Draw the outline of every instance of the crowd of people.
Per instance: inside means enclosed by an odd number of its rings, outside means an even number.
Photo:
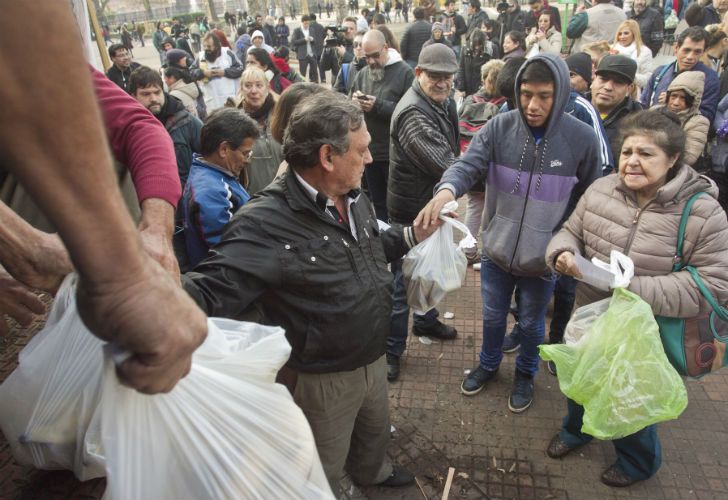
[[[91,79],[79,76],[83,62],[72,36],[64,41],[48,69],[63,67],[74,103],[55,103],[59,120],[42,120],[45,101],[23,93],[22,83],[2,90],[15,105],[3,119],[2,147],[9,153],[1,194],[20,181],[47,216],[48,226],[29,227],[28,194],[15,192],[1,207],[3,279],[17,290],[50,289],[74,266],[80,275],[79,305],[91,330],[134,353],[119,369],[121,379],[150,394],[167,390],[189,369],[190,355],[204,337],[204,314],[284,326],[293,353],[279,376],[308,418],[330,486],[336,492],[346,471],[357,484],[406,485],[415,481],[410,471],[391,463],[386,453],[390,433],[387,382],[397,381],[410,329],[401,257],[440,227],[439,215],[447,202],[467,196],[466,223],[481,243],[465,253],[481,277],[483,341],[477,364],[461,381],[461,394],[472,398],[496,380],[504,354],[518,351],[507,407],[517,415],[532,406],[541,343],[560,343],[573,308],[604,298],[605,294],[581,282],[575,256],[608,258],[611,249],[621,250],[635,261],[635,277],[628,287],[662,315],[687,318],[709,308],[689,276],[671,270],[681,211],[692,194],[706,192],[694,205],[686,234],[685,256],[721,303],[728,301],[728,220],[725,212],[728,139],[728,80],[723,0],[696,10],[663,7],[636,0],[628,8],[605,0],[580,7],[564,28],[558,9],[541,0],[502,2],[495,17],[471,0],[463,17],[455,0],[445,0],[443,10],[429,19],[421,6],[399,40],[387,26],[390,8],[405,14],[406,4],[386,2],[343,19],[339,29],[326,29],[309,13],[290,31],[284,18],[227,16],[225,25],[158,25],[152,41],[160,56],[160,70],[138,65],[124,42],[108,47],[112,63],[105,76],[91,69]],[[654,425],[615,442],[617,460],[600,478],[607,486],[624,487],[653,476],[661,465],[660,445]],[[592,439],[581,431],[583,408],[569,400],[567,417],[546,453],[559,459]],[[412,313],[412,334],[452,341],[459,333],[433,310]],[[123,206],[105,147],[104,130],[116,161],[126,166],[139,222],[138,236]],[[70,125],[40,160],[26,154],[46,121]],[[691,26],[674,36],[675,61],[656,67],[654,57],[667,44],[669,16],[690,17]],[[5,297],[2,311],[25,322],[40,306],[24,293],[21,308]],[[37,245],[54,257],[43,267],[18,256]],[[154,315],[148,329],[132,332],[141,319]],[[66,160],[75,167],[61,173],[54,162]],[[553,300],[553,316],[546,335],[547,306]],[[61,20],[71,22],[61,6],[52,7]],[[85,131],[68,144],[60,139],[80,130]],[[46,232],[56,227],[66,247]],[[506,332],[509,313],[517,319],[512,332]]]

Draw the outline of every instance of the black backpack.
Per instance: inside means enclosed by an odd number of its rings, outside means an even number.
[[[204,98],[204,94],[202,90],[197,82],[194,82],[198,90],[198,96],[196,99],[196,109],[198,117],[201,121],[205,120],[207,116],[206,104]]]

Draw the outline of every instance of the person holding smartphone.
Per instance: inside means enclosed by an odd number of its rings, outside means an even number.
[[[560,54],[562,45],[562,34],[551,24],[551,14],[543,12],[538,20],[538,25],[532,28],[529,34],[526,38],[527,52],[527,57],[543,52],[548,53]]]

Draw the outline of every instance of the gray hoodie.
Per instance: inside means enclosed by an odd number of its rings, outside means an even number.
[[[553,235],[561,226],[575,202],[592,182],[601,176],[601,169],[598,140],[593,130],[577,119],[564,113],[570,94],[569,72],[565,62],[556,54],[538,54],[527,61],[520,69],[515,84],[517,97],[524,69],[529,65],[542,60],[551,70],[554,76],[554,98],[553,105],[543,136],[537,146],[532,129],[527,125],[519,99],[517,101],[518,109],[498,115],[488,122],[474,137],[466,153],[445,172],[437,189],[450,188],[458,198],[468,192],[478,179],[486,178],[486,203],[483,222],[483,252],[487,257],[506,271],[518,276],[539,276],[548,272],[544,259],[546,248]]]

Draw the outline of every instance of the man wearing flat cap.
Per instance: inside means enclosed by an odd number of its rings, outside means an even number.
[[[618,157],[616,150],[617,146],[619,122],[628,115],[643,109],[641,104],[630,97],[634,89],[634,80],[637,68],[636,62],[631,58],[621,55],[606,55],[601,60],[597,68],[595,77],[592,83],[590,100],[601,116],[614,156]]]
[[[451,96],[454,76],[458,68],[456,57],[452,49],[443,44],[432,44],[421,50],[415,70],[415,79],[394,110],[390,126],[391,134],[389,158],[389,175],[387,191],[387,208],[392,224],[408,225],[433,196],[433,190],[444,172],[455,160],[459,153],[459,133],[456,105]],[[399,360],[405,349],[408,332],[409,309],[406,300],[406,291],[401,270],[401,262],[392,262],[392,271],[395,275],[391,331],[387,341],[387,354],[388,376],[390,381],[397,380],[399,373]],[[423,315],[414,314],[413,319],[413,334],[449,340],[456,338],[457,332],[454,328],[439,321],[437,309],[433,309]]]

